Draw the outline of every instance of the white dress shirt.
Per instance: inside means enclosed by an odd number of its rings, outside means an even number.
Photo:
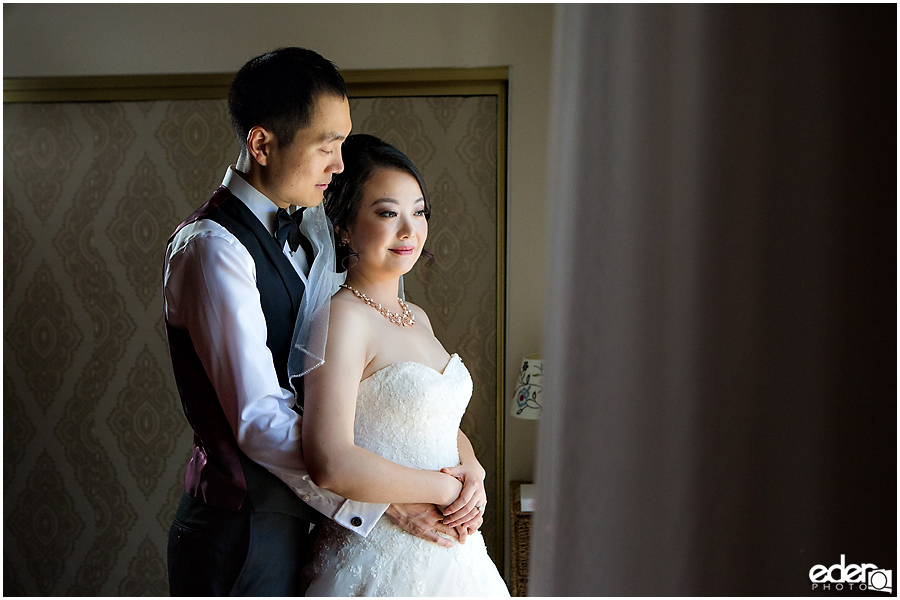
[[[189,330],[196,351],[215,390],[241,450],[282,480],[305,502],[323,515],[366,537],[389,505],[364,503],[348,500],[314,485],[305,468],[300,444],[301,418],[291,407],[296,403],[294,394],[280,386],[271,353],[266,344],[267,330],[256,282],[255,262],[247,250],[231,232],[212,220],[202,219],[182,228],[167,248],[164,277],[164,309],[169,325]],[[274,236],[277,220],[277,206],[230,167],[222,184],[249,208]],[[302,248],[293,254],[285,243],[284,252],[305,283],[309,266]]]

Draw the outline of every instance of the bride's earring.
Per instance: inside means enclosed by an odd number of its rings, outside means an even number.
[[[351,257],[359,259],[359,254],[356,252],[348,245],[348,253],[342,260],[342,265],[345,271],[348,270],[348,262]]]
[[[341,264],[344,271],[348,270],[348,263],[350,258],[355,257],[358,261],[359,254],[353,250],[350,246],[350,241],[349,236],[345,233],[343,233],[340,238],[338,244],[342,247],[346,246],[348,251],[346,256],[342,259]]]

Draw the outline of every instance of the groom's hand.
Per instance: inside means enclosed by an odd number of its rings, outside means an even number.
[[[460,537],[457,530],[442,523],[443,516],[434,504],[390,504],[385,514],[393,523],[405,531],[413,535],[432,542],[444,547],[452,547]]]

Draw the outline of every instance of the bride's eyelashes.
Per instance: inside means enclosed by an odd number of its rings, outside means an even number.
[[[380,216],[386,218],[392,218],[398,216],[398,213],[394,211],[382,211],[377,213],[379,217]],[[414,212],[413,215],[417,217],[422,217],[426,216],[427,212],[425,209],[421,209]]]

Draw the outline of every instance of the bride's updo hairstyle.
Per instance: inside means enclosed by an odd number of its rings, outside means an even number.
[[[349,136],[342,144],[342,159],[345,167],[342,173],[334,175],[325,193],[325,208],[326,214],[334,226],[336,239],[336,268],[338,272],[346,271],[351,256],[355,254],[349,246],[341,243],[341,235],[356,219],[364,186],[378,169],[392,169],[407,173],[416,179],[422,192],[425,203],[425,220],[430,218],[431,211],[429,198],[424,180],[413,162],[403,153],[375,136],[364,134],[355,134]],[[426,265],[430,265],[434,259],[431,253],[423,249],[422,254],[426,259]]]

